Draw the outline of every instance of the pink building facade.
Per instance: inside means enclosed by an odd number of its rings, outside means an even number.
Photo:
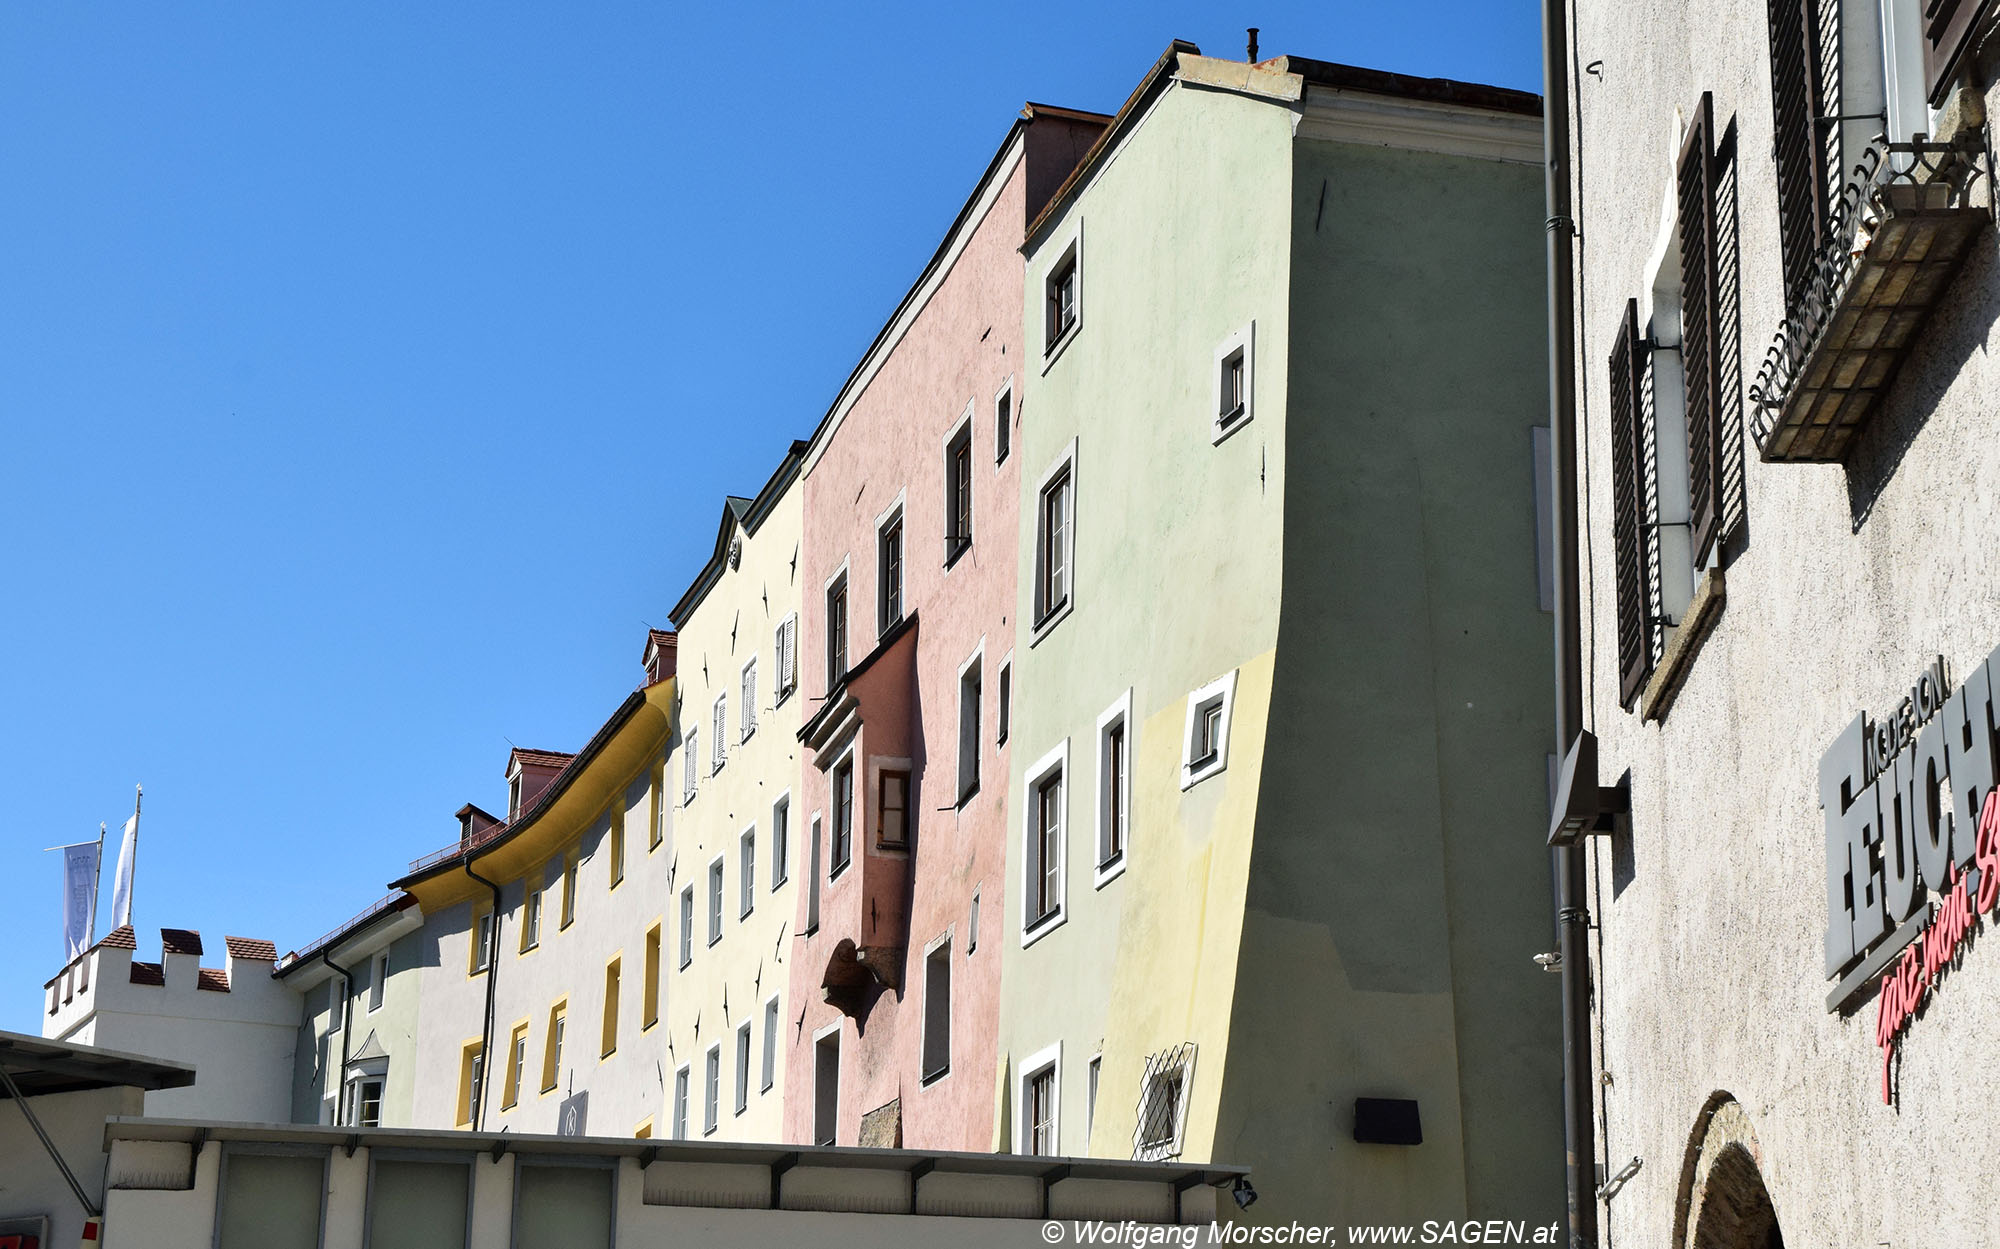
[[[1021,372],[1028,364],[1021,347],[1024,228],[1101,132],[1105,117],[1030,105],[1015,124],[937,252],[853,373],[813,438],[805,461],[799,669],[808,719],[802,734],[803,883],[789,968],[793,1027],[786,1029],[786,1139],[933,1149],[993,1149],[1008,764],[1005,697],[1014,638]]]

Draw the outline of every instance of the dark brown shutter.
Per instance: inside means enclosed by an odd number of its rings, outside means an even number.
[[[1644,347],[1639,334],[1636,299],[1628,302],[1611,354],[1609,372],[1612,449],[1612,503],[1621,705],[1629,707],[1645,682],[1651,667],[1650,633],[1647,618],[1650,531],[1645,514],[1643,443],[1639,430],[1641,388],[1645,364]]]
[[[1774,129],[1774,157],[1777,171],[1782,268],[1788,309],[1797,307],[1803,298],[1825,238],[1827,205],[1826,146],[1816,124],[1822,87],[1822,77],[1817,0],[1768,0]]]
[[[1688,129],[1679,159],[1677,177],[1682,316],[1682,348],[1685,383],[1693,553],[1697,566],[1705,560],[1721,528],[1718,488],[1722,476],[1720,416],[1713,107],[1711,94],[1704,92]]]
[[[1940,105],[1964,56],[1970,49],[1973,34],[1983,28],[1994,7],[1994,0],[1923,0],[1924,64],[1928,99],[1933,108]]]

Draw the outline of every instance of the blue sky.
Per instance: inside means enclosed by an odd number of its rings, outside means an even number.
[[[0,1028],[38,1031],[41,982],[60,968],[59,856],[40,852],[128,816],[135,781],[147,787],[135,910],[143,958],[163,925],[202,929],[217,963],[225,932],[300,946],[381,895],[405,862],[454,838],[453,811],[468,800],[499,810],[508,744],[574,751],[637,682],[645,623],[659,626],[706,556],[723,494],[755,492],[790,438],[808,436],[849,369],[929,255],[1024,99],[1113,112],[1173,36],[1240,58],[1247,24],[1262,26],[1262,50],[1538,90],[1537,7],[1523,0],[1400,4],[876,5],[10,5],[0,26],[0,523],[11,557],[0,619],[0,757],[13,780],[0,807],[0,871],[11,884]]]

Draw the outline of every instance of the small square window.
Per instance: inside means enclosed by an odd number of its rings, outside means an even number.
[[[1045,356],[1052,358],[1080,322],[1080,236],[1072,239],[1048,271],[1044,286],[1045,326]]]
[[[1215,351],[1213,395],[1210,414],[1212,440],[1218,443],[1250,420],[1254,413],[1254,322],[1228,337]]]
[[[994,427],[995,465],[1004,464],[1010,454],[1013,417],[1012,379],[996,396],[994,407],[995,422]]]
[[[911,774],[907,771],[885,769],[878,774],[879,783],[877,809],[878,830],[877,837],[879,845],[894,847],[907,846],[909,839],[909,807]]]
[[[1226,768],[1235,676],[1233,671],[1224,677],[1194,692],[1189,699],[1185,731],[1181,784],[1183,791]]]

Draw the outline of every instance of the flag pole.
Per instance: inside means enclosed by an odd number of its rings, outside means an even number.
[[[143,785],[135,785],[135,805],[131,835],[132,850],[131,873],[127,888],[127,912],[131,911],[131,895],[136,892],[136,863],[140,813],[143,796]]]
[[[103,846],[106,830],[106,823],[101,821],[95,874],[91,902],[89,925],[89,944],[95,945],[95,920],[101,892],[101,873],[103,853]]]

